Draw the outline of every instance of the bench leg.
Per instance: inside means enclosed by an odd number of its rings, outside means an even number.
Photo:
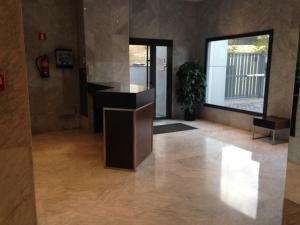
[[[276,143],[276,132],[277,131],[273,130],[273,136],[272,137],[273,141],[272,139],[272,144],[275,145]]]
[[[252,140],[256,139],[255,138],[255,126],[253,126],[252,133]]]
[[[273,130],[269,130],[269,137],[272,137],[273,135]]]

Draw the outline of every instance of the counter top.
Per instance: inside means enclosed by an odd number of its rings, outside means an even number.
[[[124,93],[135,94],[140,93],[145,91],[150,90],[150,89],[144,86],[138,85],[127,84],[123,84],[115,82],[88,82],[89,90],[89,92],[93,92],[92,93],[96,91],[98,92],[109,93]]]
[[[136,85],[124,84],[109,82],[88,82],[88,92],[92,94],[94,97],[95,106],[99,108],[108,107],[122,108],[131,109],[135,109],[152,102],[154,102],[155,97],[155,93],[154,89],[142,86]]]
[[[103,132],[103,109],[105,108],[124,109],[128,111],[135,110],[155,102],[155,90],[147,87],[137,85],[123,84],[115,82],[88,82],[87,85],[88,92],[92,98],[93,115],[94,125],[95,132]]]
[[[121,85],[120,87],[116,87],[109,89],[101,90],[101,92],[110,92],[127,93],[134,93],[134,94],[142,92],[149,90],[148,88],[143,86],[137,85]]]

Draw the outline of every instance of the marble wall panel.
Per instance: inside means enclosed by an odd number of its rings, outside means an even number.
[[[296,133],[295,137],[290,137],[289,148],[289,152],[288,157],[289,161],[299,164],[300,164],[300,101],[299,99],[297,112],[296,129]]]
[[[26,65],[21,6],[21,0],[8,0],[1,2],[0,7],[0,70],[6,73],[6,90],[0,93],[0,189],[0,197],[1,201],[0,208],[0,225],[36,225],[35,202],[33,180],[33,174],[31,152],[31,136],[28,93]]]
[[[32,131],[36,133],[60,130],[78,128],[79,126],[79,95],[78,72],[78,66],[81,62],[83,56],[78,57],[78,48],[79,36],[78,31],[82,17],[78,13],[77,4],[72,0],[51,1],[45,0],[26,0],[23,5],[26,53],[28,69],[30,102]],[[74,50],[75,65],[73,69],[56,69],[55,56],[54,52],[56,48],[65,48]],[[41,78],[38,73],[35,64],[35,58],[43,54],[48,54],[50,58],[50,79],[45,79]],[[38,41],[38,32],[46,32],[47,36],[47,41]]]
[[[86,57],[86,61],[88,80],[91,81],[100,81],[129,83],[129,46],[128,48],[129,40],[129,4],[128,0],[116,0],[112,1],[98,0],[83,0],[84,14],[85,41]]]
[[[179,0],[130,0],[130,37],[141,38],[168,39],[173,40],[174,44],[173,51],[173,109],[172,111],[173,117],[181,117],[182,113],[176,101],[176,97],[175,93],[177,86],[176,73],[180,65],[187,61],[196,60],[198,59],[197,49],[199,48],[198,39],[199,27],[197,27],[198,3]]]

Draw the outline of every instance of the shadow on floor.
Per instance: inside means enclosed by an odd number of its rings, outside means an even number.
[[[287,199],[285,199],[284,209],[283,218],[283,225],[300,225],[300,205],[291,201]]]

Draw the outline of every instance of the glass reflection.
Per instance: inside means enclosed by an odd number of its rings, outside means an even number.
[[[234,146],[228,146],[223,148],[222,152],[221,183],[221,200],[225,203],[233,208],[254,219],[256,218],[257,212],[258,196],[259,180],[259,176],[260,164],[257,162],[252,160],[252,153],[250,152]]]

